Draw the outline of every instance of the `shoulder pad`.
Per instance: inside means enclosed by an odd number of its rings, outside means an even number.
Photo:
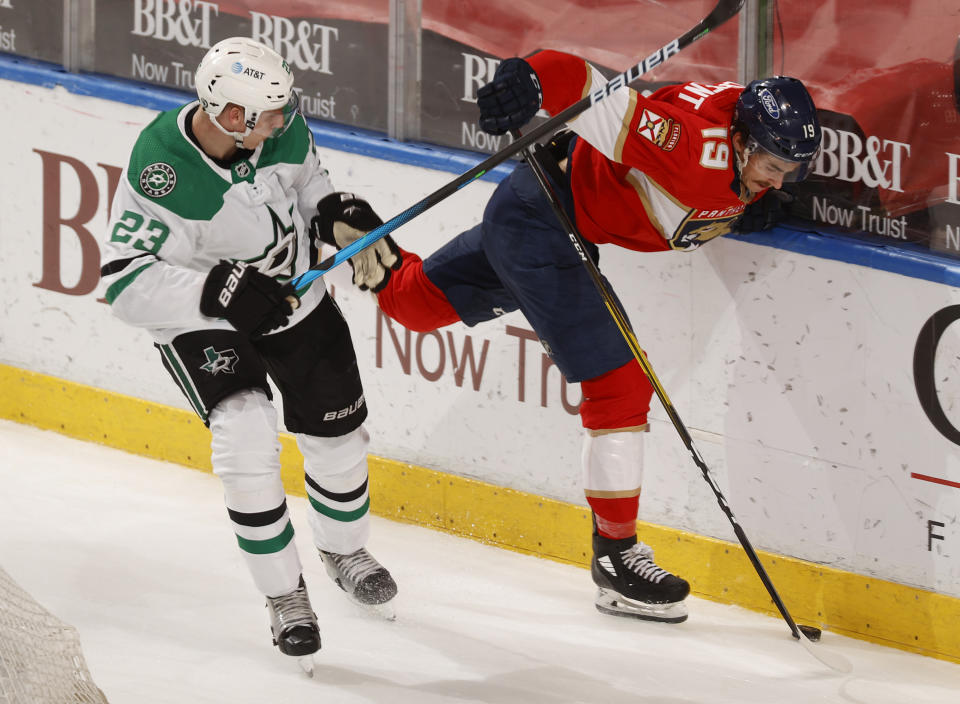
[[[141,132],[132,151],[127,171],[128,182],[137,195],[155,202],[182,217],[190,219],[208,219],[221,208],[223,194],[231,185],[210,169],[178,124],[179,115],[186,106],[162,113]]]

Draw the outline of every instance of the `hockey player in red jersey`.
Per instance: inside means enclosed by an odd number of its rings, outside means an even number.
[[[581,382],[583,397],[580,414],[585,431],[582,458],[584,490],[594,518],[592,576],[598,588],[597,607],[602,612],[668,622],[685,621],[689,583],[657,566],[650,548],[637,540],[636,526],[643,465],[643,443],[652,388],[605,307],[529,168],[522,163],[501,183],[487,205],[480,224],[464,232],[424,260],[406,251],[398,271],[383,267],[383,281],[375,288],[382,311],[412,330],[429,331],[461,320],[469,326],[519,308],[536,331],[548,354],[569,382]],[[554,139],[555,166],[550,177],[566,212],[573,216],[595,262],[598,255],[597,245],[611,243],[636,251],[691,250],[738,227],[747,207],[786,181],[803,179],[819,147],[820,130],[813,102],[799,80],[777,76],[744,86],[729,82],[716,85],[686,84],[666,87],[646,98],[630,88],[618,90],[571,121],[569,134]],[[541,51],[526,59],[512,58],[501,63],[492,82],[479,90],[480,127],[492,135],[524,126],[541,107],[554,115],[606,83],[602,75],[582,59],[557,51]],[[331,222],[353,223],[332,200],[319,216]]]

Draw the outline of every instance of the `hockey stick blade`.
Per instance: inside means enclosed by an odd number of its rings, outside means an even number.
[[[794,636],[808,653],[830,669],[842,674],[850,674],[853,670],[853,665],[846,657],[825,647],[821,644],[811,641],[801,627],[799,637]]]
[[[662,64],[691,44],[700,39],[736,15],[746,0],[720,0],[711,12],[687,32],[665,45],[622,73],[612,78],[605,87],[585,97],[531,130],[523,136],[410,207],[331,256],[318,263],[291,281],[297,292],[302,292],[310,283],[419,215],[523,150],[542,137],[554,132],[567,122],[620,88],[625,86],[653,68]]]

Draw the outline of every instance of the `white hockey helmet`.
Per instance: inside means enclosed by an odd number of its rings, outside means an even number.
[[[283,111],[284,123],[271,136],[279,136],[289,127],[299,110],[299,96],[293,89],[293,76],[287,62],[273,49],[250,38],[235,37],[221,40],[209,50],[201,61],[195,74],[195,84],[201,105],[220,129],[234,138],[238,147],[255,126],[262,112],[279,109]],[[243,107],[245,112],[245,132],[229,132],[216,119],[229,102]]]

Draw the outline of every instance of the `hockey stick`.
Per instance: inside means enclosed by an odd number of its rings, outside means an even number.
[[[481,177],[493,168],[526,148],[538,139],[554,132],[565,123],[607,97],[616,90],[628,84],[656,66],[661,64],[733,17],[739,12],[744,0],[719,0],[711,12],[687,32],[662,47],[649,56],[612,79],[602,88],[583,98],[531,130],[523,136],[415,204],[345,247],[333,255],[316,264],[291,282],[299,294],[311,282],[456,192],[466,185]]]
[[[666,393],[640,345],[625,313],[617,299],[613,296],[593,260],[587,253],[583,239],[575,225],[565,212],[553,187],[546,177],[533,148],[528,146],[524,151],[524,157],[533,172],[551,207],[588,272],[595,287],[639,365],[650,382],[673,425],[714,494],[722,510],[733,527],[734,532],[774,603],[796,639],[815,657],[830,668],[842,673],[852,672],[852,664],[843,656],[812,644],[821,638],[821,630],[811,626],[798,626],[788,611],[745,533],[733,513],[727,501],[694,443],[689,432]]]

